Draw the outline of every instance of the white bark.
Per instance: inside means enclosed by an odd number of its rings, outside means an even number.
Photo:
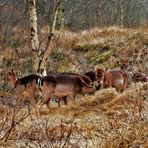
[[[124,0],[119,0],[119,4],[120,14],[120,21],[119,19],[120,23],[120,27],[123,27],[124,25]]]
[[[58,13],[59,11],[58,10],[62,1],[63,0],[55,0],[54,7],[54,9],[52,19],[50,26],[50,33],[54,33],[55,32],[56,24]]]
[[[63,0],[55,0],[54,9],[53,15],[52,19],[53,18],[50,25],[50,31],[48,36],[48,40],[47,41],[45,50],[42,54],[42,58],[39,63],[38,71],[41,71],[41,73],[44,73],[45,69],[46,71],[47,63],[48,59],[50,54],[53,49],[53,45],[55,44],[56,36],[54,35],[56,24],[56,22],[58,14],[58,10],[59,6],[62,1]]]
[[[38,31],[37,28],[37,20],[36,5],[36,1],[34,0],[28,0],[29,10],[30,19],[30,23],[31,39],[31,45],[33,53],[34,59],[34,70],[37,72],[40,55],[38,54],[40,54],[39,47]]]
[[[48,58],[53,48],[54,42],[55,41],[53,35],[53,34],[55,30],[56,22],[58,13],[58,9],[60,4],[62,0],[55,0],[54,9],[52,20],[50,26],[50,31],[48,37],[46,46],[45,50],[41,53],[41,51],[39,49],[39,43],[37,27],[37,20],[36,5],[36,1],[34,0],[28,0],[29,9],[30,19],[31,38],[31,44],[34,57],[34,67],[35,71],[39,74],[44,75],[46,74],[46,70]]]

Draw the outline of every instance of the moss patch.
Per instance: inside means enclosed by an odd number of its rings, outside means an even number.
[[[79,52],[87,52],[91,49],[94,48],[93,45],[87,44],[84,44],[76,46],[73,50]]]
[[[109,51],[111,49],[111,45],[105,42],[106,43],[93,44],[95,45],[91,44],[85,44],[77,45],[73,50],[77,52],[87,52],[96,50],[102,53],[103,52]]]
[[[90,61],[91,63],[96,64],[101,64],[105,62],[106,62],[113,52],[113,50],[109,50],[111,51],[104,52],[101,54],[94,55],[96,54],[92,55],[91,54]]]
[[[52,53],[51,58],[56,59],[58,61],[58,65],[57,70],[59,72],[63,72],[70,68],[69,65],[68,60],[65,56],[64,54],[60,53]]]
[[[69,61],[65,58],[63,58],[60,62],[59,60],[59,65],[57,71],[60,72],[64,72],[70,69],[68,62]]]

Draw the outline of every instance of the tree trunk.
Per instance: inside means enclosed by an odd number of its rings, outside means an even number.
[[[56,25],[56,22],[58,14],[58,9],[62,0],[55,0],[54,6],[54,10],[51,23],[50,26],[50,30],[47,41],[45,51],[42,52],[38,68],[38,70],[40,73],[44,73],[46,70],[48,59],[50,54],[53,49],[53,45],[55,44],[56,36],[54,36],[55,29]]]
[[[54,5],[54,9],[52,19],[50,26],[50,34],[55,32],[56,25],[57,17],[58,16],[60,11],[59,10],[62,0],[55,0]]]
[[[58,11],[58,30],[59,30],[63,29],[64,25],[64,19],[63,15],[64,9],[62,7],[62,3],[60,3]]]
[[[120,15],[119,24],[120,22],[120,27],[123,27],[124,25],[124,0],[119,0],[119,5]]]
[[[37,29],[37,19],[36,8],[36,4],[35,0],[26,0],[28,1],[29,11],[30,19],[30,23],[31,39],[31,45],[33,53],[34,69],[36,73],[38,69],[39,58],[40,60],[39,53],[40,55],[39,46],[38,32]]]
[[[42,75],[45,74],[46,74],[46,70],[48,58],[53,48],[53,46],[55,43],[55,37],[53,37],[53,34],[55,30],[56,22],[58,13],[58,9],[60,4],[62,0],[55,0],[54,7],[54,9],[52,19],[50,26],[50,30],[47,41],[46,47],[44,51],[41,51],[39,48],[39,43],[37,27],[37,19],[36,8],[36,4],[35,0],[26,0],[28,1],[29,9],[30,20],[31,38],[31,43],[33,54],[34,65],[34,69],[37,73]]]

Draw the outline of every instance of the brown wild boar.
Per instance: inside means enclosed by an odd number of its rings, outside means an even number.
[[[7,77],[7,79],[10,83],[14,89],[15,90],[15,94],[17,98],[17,99],[21,99],[23,100],[27,99],[31,99],[31,103],[32,101],[35,105],[37,102],[37,98],[39,93],[37,92],[39,92],[38,81],[41,80],[41,77],[37,75],[30,75],[20,78],[17,79],[16,74],[13,70],[10,72],[8,72]]]
[[[128,79],[127,75],[123,72],[119,70],[113,71],[104,72],[102,69],[97,68],[96,71],[98,79],[100,82],[103,88],[107,88],[112,87],[116,88],[117,91],[123,92],[128,85]]]
[[[75,95],[80,94],[94,93],[94,91],[95,91],[91,80],[86,76],[82,75],[78,75],[67,73],[64,73],[55,75],[47,76],[46,76],[42,78],[42,92],[43,100],[38,103],[38,104],[40,107],[44,104],[48,104],[51,98],[51,96],[58,96],[56,97],[61,98],[67,96],[69,99],[74,100]],[[49,105],[48,106],[49,108]]]

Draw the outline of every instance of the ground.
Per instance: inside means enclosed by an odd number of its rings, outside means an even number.
[[[4,104],[1,108],[1,139],[0,141],[2,146],[9,145],[20,147],[60,147],[64,146],[67,147],[107,147],[148,147],[148,113],[147,88],[147,84],[138,83],[136,86],[134,84],[123,93],[119,93],[113,88],[106,89],[102,89],[98,91],[93,95],[78,98],[74,103],[69,102],[68,106],[62,105],[59,109],[57,103],[51,103],[51,108],[50,112],[46,106],[42,107],[41,116],[38,116],[35,109],[31,107],[31,111],[26,105],[20,111],[15,114],[13,120],[13,114],[14,108]],[[7,131],[9,134],[5,135]],[[9,132],[10,128],[11,129],[10,133]]]

